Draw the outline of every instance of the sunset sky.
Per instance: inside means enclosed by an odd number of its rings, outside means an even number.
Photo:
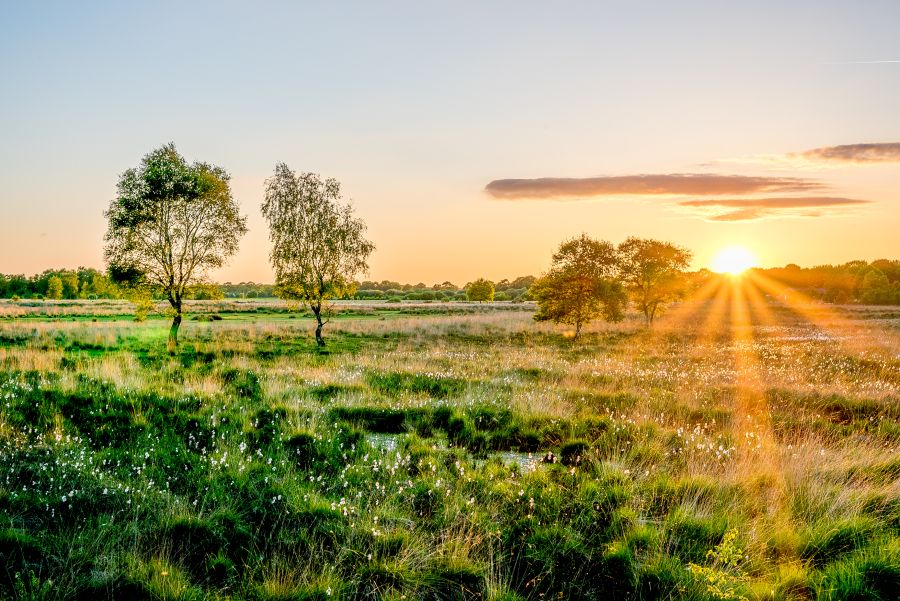
[[[227,168],[250,228],[239,254],[213,278],[219,281],[271,281],[266,228],[260,213],[264,183],[277,162],[339,179],[376,245],[368,278],[429,283],[540,274],[561,240],[584,232],[616,243],[631,235],[669,240],[695,251],[694,267],[706,267],[721,247],[743,244],[766,266],[900,257],[900,1],[521,2],[116,2],[2,3],[0,16],[0,273],[35,273],[51,267],[102,266],[104,210],[113,196],[118,175],[153,149],[172,140],[187,159],[207,161]]]

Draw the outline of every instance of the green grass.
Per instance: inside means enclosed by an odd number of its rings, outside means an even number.
[[[712,593],[687,565],[723,573],[710,554],[733,529],[743,556],[726,574],[735,595],[761,599],[897,599],[900,579],[900,498],[897,493],[900,440],[898,332],[880,322],[856,320],[852,339],[872,342],[864,349],[790,335],[805,324],[788,320],[777,330],[757,327],[752,351],[762,383],[755,387],[734,368],[737,349],[724,333],[711,337],[691,328],[671,333],[645,331],[636,324],[589,329],[577,343],[547,325],[535,325],[521,309],[386,306],[350,308],[329,327],[329,354],[318,353],[308,322],[267,304],[234,310],[218,305],[185,324],[179,354],[165,352],[165,321],[132,322],[121,315],[90,315],[91,304],[82,302],[66,320],[34,313],[0,322],[0,599],[402,599],[469,600],[606,599],[710,599]]]

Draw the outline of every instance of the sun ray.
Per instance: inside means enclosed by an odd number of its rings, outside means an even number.
[[[747,305],[751,314],[751,318],[755,318],[755,323],[768,327],[777,327],[780,323],[772,308],[770,303],[764,296],[754,281],[747,277],[743,282],[742,292],[747,296]]]
[[[742,476],[752,475],[759,488],[767,491],[770,518],[781,519],[783,515],[785,492],[784,471],[781,464],[779,447],[773,429],[770,410],[765,395],[765,375],[757,354],[747,292],[750,287],[746,281],[736,281],[732,285],[731,305],[732,309],[730,326],[732,355],[735,371],[735,404],[732,419],[733,436],[742,443],[739,448],[737,470]]]
[[[655,331],[659,334],[666,334],[676,331],[681,331],[691,319],[701,315],[706,304],[718,293],[722,286],[722,277],[712,276],[694,293],[687,299],[668,313],[664,315]]]
[[[710,345],[727,333],[727,326],[730,322],[731,302],[733,291],[730,284],[724,282],[719,287],[715,296],[712,300],[703,320],[698,326],[698,337],[702,347]]]
[[[758,272],[750,271],[747,275],[747,279],[780,301],[785,308],[812,325],[848,350],[856,352],[868,348],[883,346],[878,344],[874,337],[862,336],[858,325],[841,315],[839,311],[796,290],[788,287]]]

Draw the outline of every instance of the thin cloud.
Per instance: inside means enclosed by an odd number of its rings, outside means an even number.
[[[770,217],[820,217],[832,212],[871,203],[871,201],[838,197],[777,197],[771,198],[736,199],[732,198],[692,200],[680,201],[679,206],[697,210],[709,220],[731,222],[752,220]]]
[[[895,64],[900,63],[900,60],[870,60],[868,61],[844,61],[825,63],[827,64],[840,65],[863,64]]]
[[[764,165],[772,168],[793,169],[817,169],[845,165],[892,163],[900,162],[900,142],[888,142],[886,143],[859,143],[815,148],[807,151],[779,154],[770,154],[720,159],[700,165],[704,167],[712,167],[723,164]]]
[[[816,148],[802,153],[798,156],[815,161],[830,161],[856,163],[900,162],[900,141],[892,143],[865,143]]]
[[[488,194],[497,199],[544,199],[581,198],[601,196],[630,196],[715,195],[784,192],[807,192],[823,189],[824,185],[815,180],[789,177],[756,177],[736,175],[702,174],[660,174],[656,175],[639,175],[580,178],[555,178],[551,177],[528,179],[503,179],[491,181],[484,189]]]

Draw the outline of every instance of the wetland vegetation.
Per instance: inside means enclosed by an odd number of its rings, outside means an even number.
[[[307,321],[276,303],[192,303],[177,355],[166,352],[166,320],[131,321],[126,305],[100,301],[28,307],[0,304],[0,596],[25,599],[740,599],[896,599],[900,582],[900,345],[900,313],[896,309],[750,303],[747,310],[720,298],[680,304],[651,330],[635,314],[618,324],[590,324],[575,342],[565,327],[533,323],[530,305],[348,304],[333,322],[327,353],[318,349]]]

